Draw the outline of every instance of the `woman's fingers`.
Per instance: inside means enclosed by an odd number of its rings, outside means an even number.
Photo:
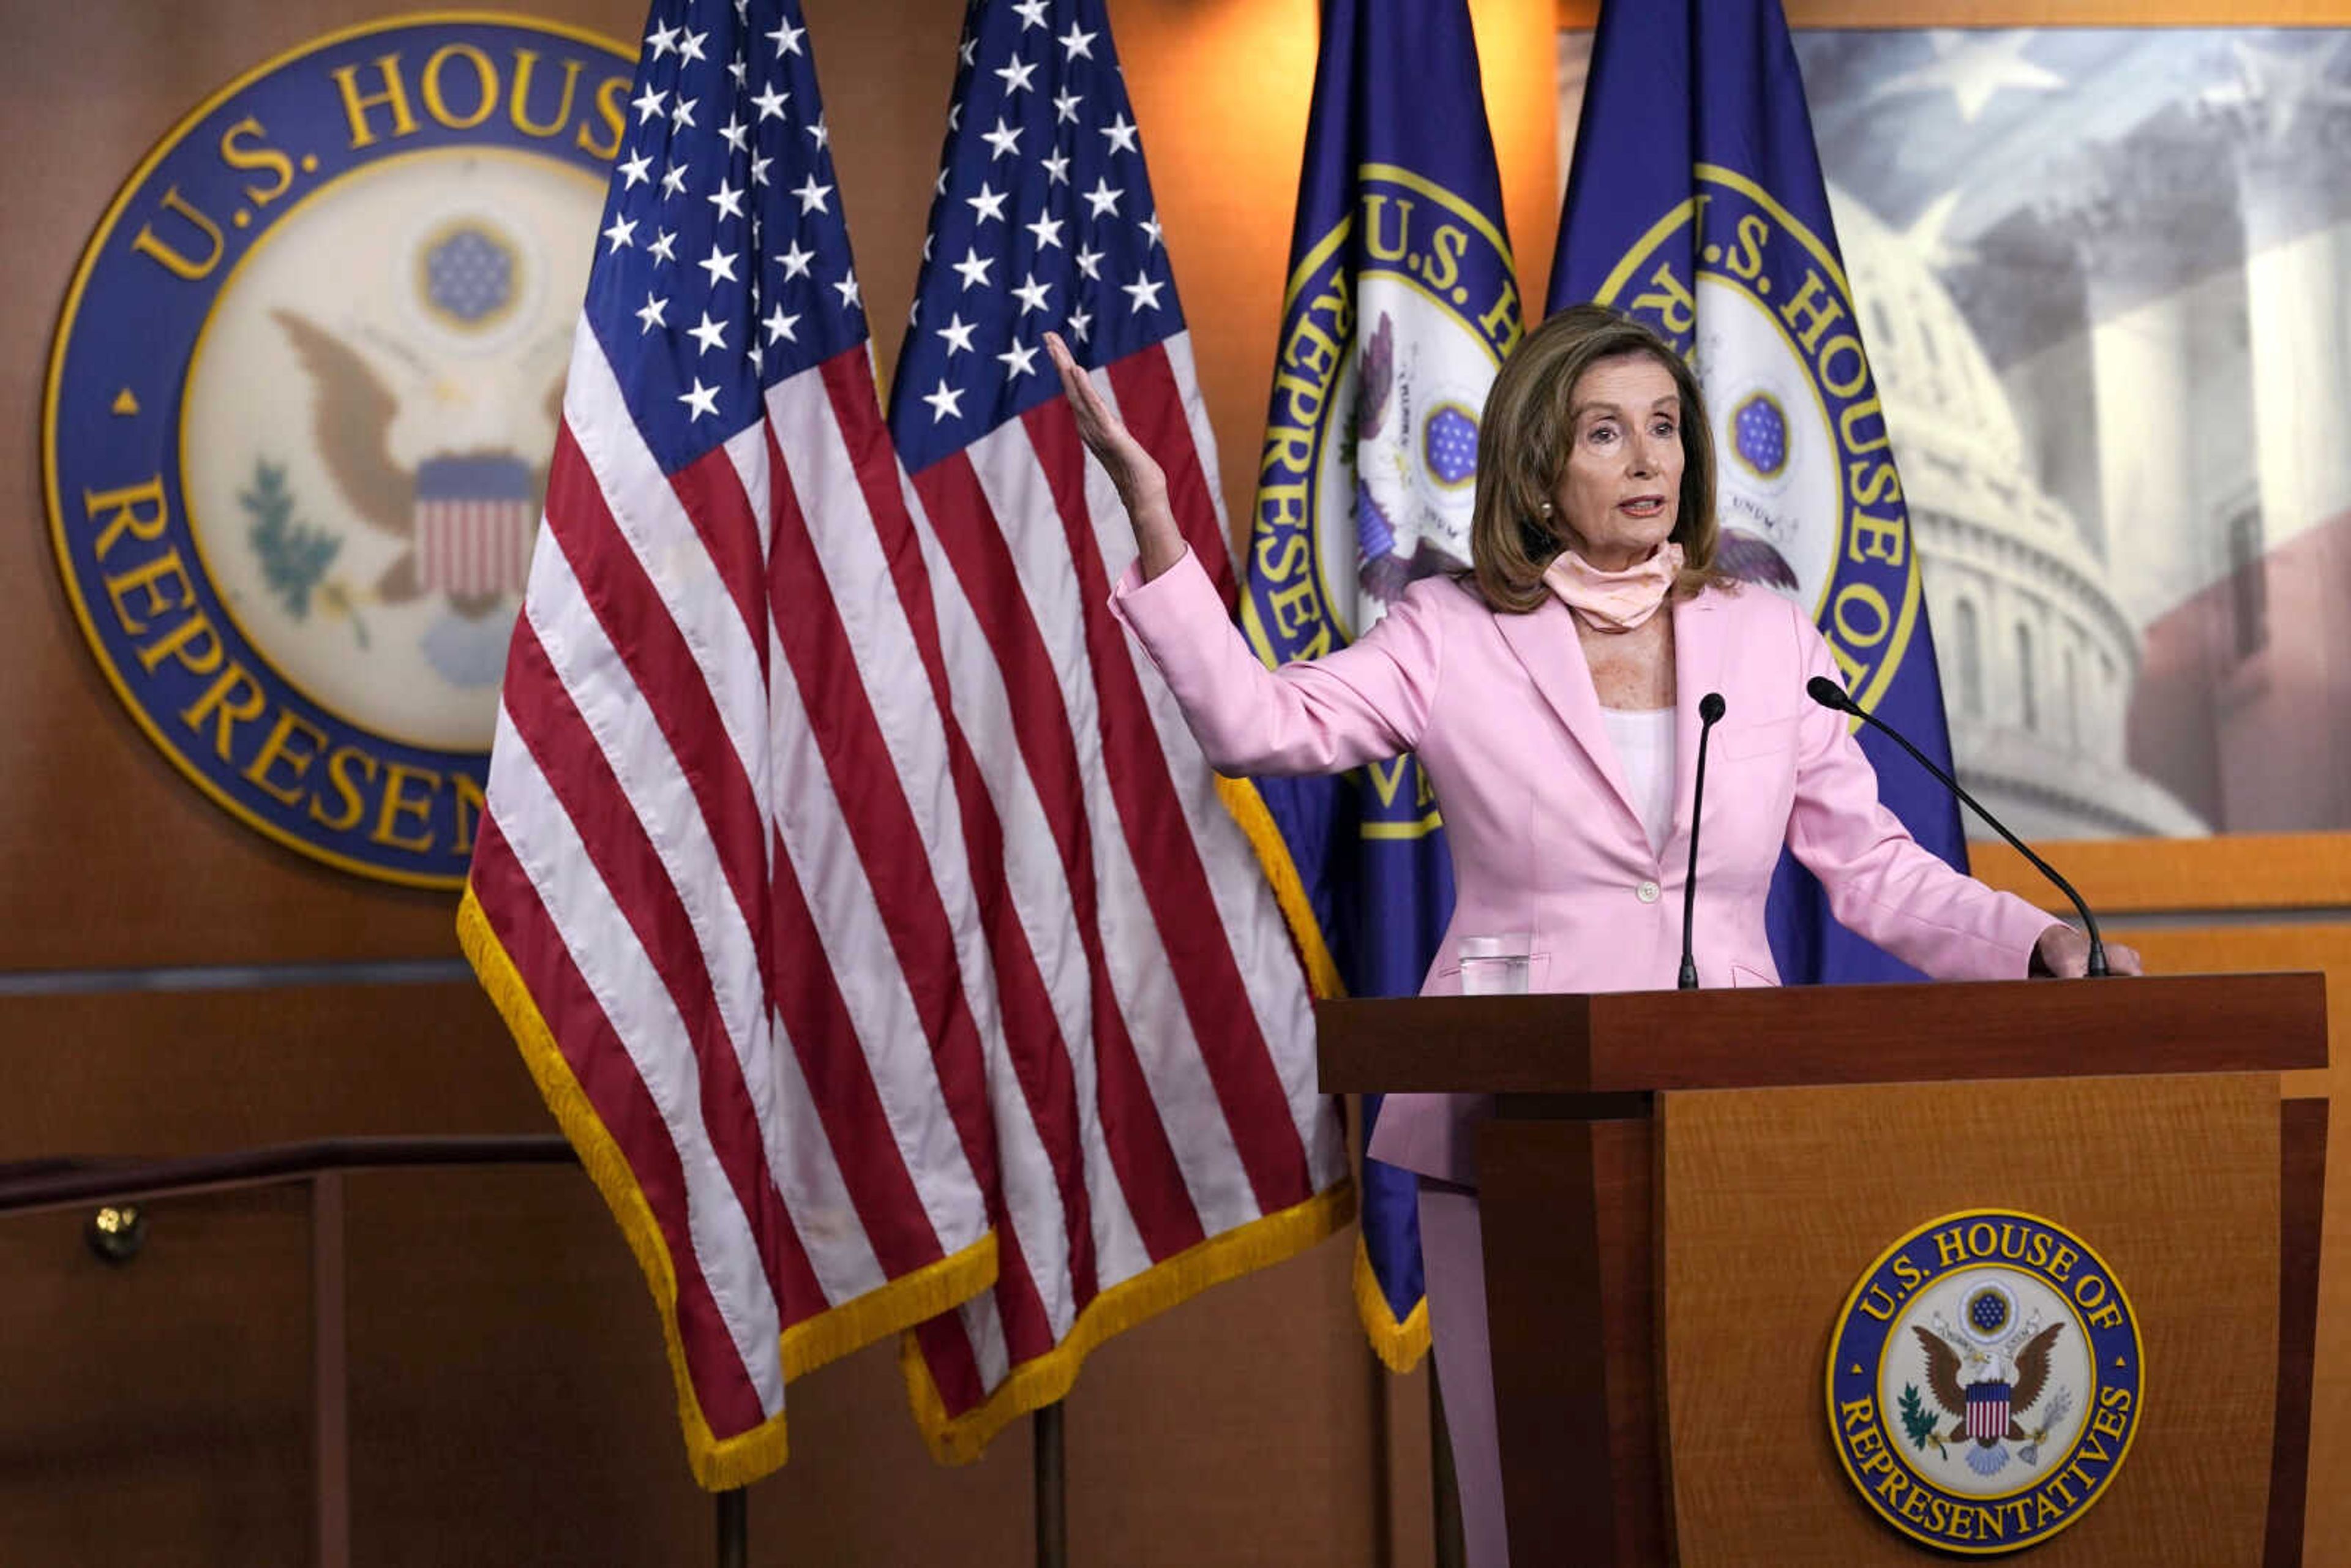
[[[1064,342],[1056,333],[1049,331],[1043,335],[1043,341],[1065,392],[1074,402],[1080,399],[1081,388],[1091,390],[1081,369],[1076,365]]]
[[[1056,333],[1044,334],[1045,345],[1058,372],[1081,440],[1124,491],[1148,459]]]
[[[1107,433],[1115,421],[1092,382],[1057,334],[1047,332],[1043,339],[1082,434],[1088,435],[1089,444],[1094,444],[1091,432]]]
[[[1081,439],[1112,480],[1129,516],[1138,548],[1137,559],[1146,580],[1164,572],[1182,558],[1186,548],[1168,502],[1165,473],[1150,454],[1127,430],[1057,334],[1047,331],[1042,340],[1062,386]]]
[[[2086,973],[2087,942],[2082,934],[2062,922],[2051,922],[2035,944],[2034,961],[2040,972],[2060,978],[2079,977]]]
[[[2089,945],[2086,936],[2067,924],[2052,923],[2036,944],[2035,957],[2042,971],[2057,977],[2082,977],[2088,973]],[[2105,949],[2109,974],[2116,976],[2144,974],[2143,960],[2135,949],[2124,944],[2106,944]]]

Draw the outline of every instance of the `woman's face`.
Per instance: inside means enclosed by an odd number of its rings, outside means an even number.
[[[1553,492],[1554,519],[1564,540],[1596,569],[1621,570],[1646,559],[1674,531],[1684,460],[1678,393],[1674,375],[1649,354],[1635,352],[1600,361],[1583,372],[1572,396],[1571,449]]]

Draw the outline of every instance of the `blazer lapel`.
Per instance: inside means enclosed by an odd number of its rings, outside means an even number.
[[[1693,598],[1673,603],[1677,692],[1676,777],[1673,840],[1686,841],[1692,821],[1701,722],[1698,709],[1707,693],[1719,691],[1728,650],[1722,630],[1725,622],[1718,612],[1716,591],[1708,590]]]
[[[1592,676],[1568,608],[1554,599],[1530,613],[1495,616],[1504,639],[1535,686],[1605,782],[1627,821],[1646,845],[1614,743],[1608,737]]]

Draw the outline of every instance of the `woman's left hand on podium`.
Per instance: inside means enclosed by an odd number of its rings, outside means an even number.
[[[2040,936],[2033,951],[2031,971],[2033,975],[2058,977],[2080,977],[2086,975],[2089,946],[2087,937],[2069,925],[2054,922]],[[2126,945],[2107,942],[2105,948],[2110,975],[2133,976],[2144,973],[2142,959],[2136,950]]]

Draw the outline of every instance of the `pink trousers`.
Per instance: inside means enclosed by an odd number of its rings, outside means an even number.
[[[1461,1506],[1467,1568],[1507,1568],[1509,1559],[1488,1321],[1480,1219],[1476,1190],[1421,1176],[1417,1207],[1430,1325]]]

